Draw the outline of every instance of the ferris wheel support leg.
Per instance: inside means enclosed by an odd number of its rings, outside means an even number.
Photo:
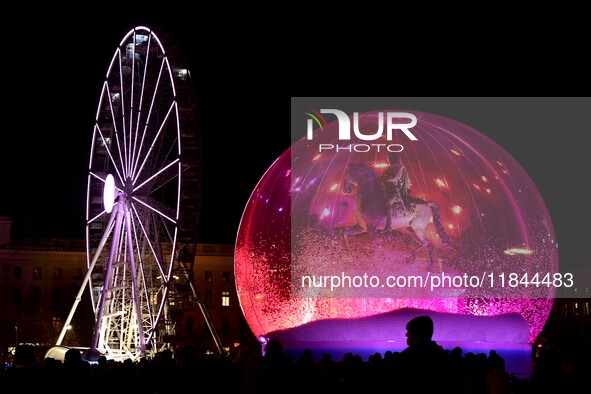
[[[109,232],[105,231],[98,246],[97,251],[89,267],[86,275],[75,298],[74,304],[73,305],[65,322],[57,341],[56,342],[56,346],[60,346],[70,324],[74,314],[81,299],[84,290],[88,283],[95,265],[100,253],[104,246],[108,237]],[[110,217],[108,224],[106,228],[110,230],[115,217],[114,212]]]
[[[139,334],[141,354],[145,356],[146,350],[146,345],[144,333],[143,320],[141,307],[138,287],[137,282],[137,273],[134,256],[134,250],[131,248],[129,248],[129,257],[131,265],[133,289],[134,300],[136,312],[136,316]],[[130,211],[126,211],[126,217],[127,241],[129,245],[133,245],[132,238]]]
[[[120,237],[123,218],[123,213],[125,202],[121,200],[117,205],[117,209],[113,211],[116,218],[110,253],[109,258],[104,277],[105,278],[99,305],[98,306],[97,313],[91,346],[91,350],[97,349],[98,341],[102,325],[102,321],[105,302],[110,279],[112,266],[117,250],[116,246]]]
[[[212,336],[216,346],[218,350],[221,355],[227,355],[223,345],[221,339],[218,334],[214,324],[206,306],[195,288],[193,282],[188,274],[188,270],[184,262],[178,262],[183,266],[184,270],[184,274],[188,282],[193,296],[197,301],[198,306],[200,310],[208,328]]]

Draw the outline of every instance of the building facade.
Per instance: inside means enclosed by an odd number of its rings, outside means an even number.
[[[70,312],[87,272],[87,259],[84,240],[56,239],[29,239],[11,240],[10,235],[10,218],[0,217],[0,328],[0,354],[19,343],[34,343],[46,346],[54,345]],[[183,305],[182,313],[175,329],[175,336],[169,340],[175,345],[191,344],[203,353],[218,353],[222,346],[224,351],[232,353],[239,345],[254,338],[244,319],[237,297],[234,278],[232,245],[208,244],[198,244],[192,273],[193,293]],[[94,321],[89,293],[85,291],[78,305],[62,344],[66,346],[90,346]],[[198,299],[202,300],[205,310],[199,307]]]

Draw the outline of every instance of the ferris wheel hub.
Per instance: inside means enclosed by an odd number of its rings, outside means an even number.
[[[105,184],[103,190],[103,202],[105,210],[108,214],[111,212],[115,201],[116,195],[114,180],[114,178],[110,173],[106,179]]]

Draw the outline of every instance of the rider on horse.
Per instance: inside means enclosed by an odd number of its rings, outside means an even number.
[[[385,230],[389,230],[392,224],[392,220],[396,217],[403,217],[414,213],[415,205],[410,196],[412,185],[405,166],[401,163],[399,154],[389,151],[388,156],[390,166],[382,174],[380,178],[384,187],[384,191],[386,199],[387,209],[387,214]]]

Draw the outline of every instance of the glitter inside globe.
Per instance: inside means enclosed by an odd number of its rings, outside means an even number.
[[[242,310],[253,333],[258,337],[325,321],[345,322],[411,309],[468,317],[519,316],[527,323],[527,340],[531,342],[539,335],[550,313],[555,293],[551,282],[553,273],[558,272],[558,254],[552,222],[540,193],[519,163],[489,137],[460,122],[425,112],[405,111],[416,116],[418,123],[411,129],[417,140],[413,141],[399,132],[391,140],[363,141],[354,147],[338,139],[338,122],[327,123],[314,131],[313,140],[303,138],[297,141],[276,160],[259,181],[245,208],[238,232],[235,253],[235,273],[237,290]],[[407,169],[414,212],[424,206],[430,216],[420,229],[429,245],[423,245],[408,225],[399,224],[392,230],[385,228],[387,215],[380,214],[375,222],[360,224],[361,201],[354,190],[345,194],[345,185],[354,167],[367,167],[379,180],[391,165],[390,149]],[[376,111],[359,114],[357,121],[359,130],[376,130],[385,117]],[[396,288],[383,285],[392,276],[405,279]],[[409,278],[419,276],[425,285],[410,283]],[[522,278],[539,283],[526,286]],[[340,286],[348,279],[353,282],[349,287]],[[471,335],[469,341],[487,340]],[[353,188],[362,189],[359,180]],[[447,276],[447,286],[441,281]]]

